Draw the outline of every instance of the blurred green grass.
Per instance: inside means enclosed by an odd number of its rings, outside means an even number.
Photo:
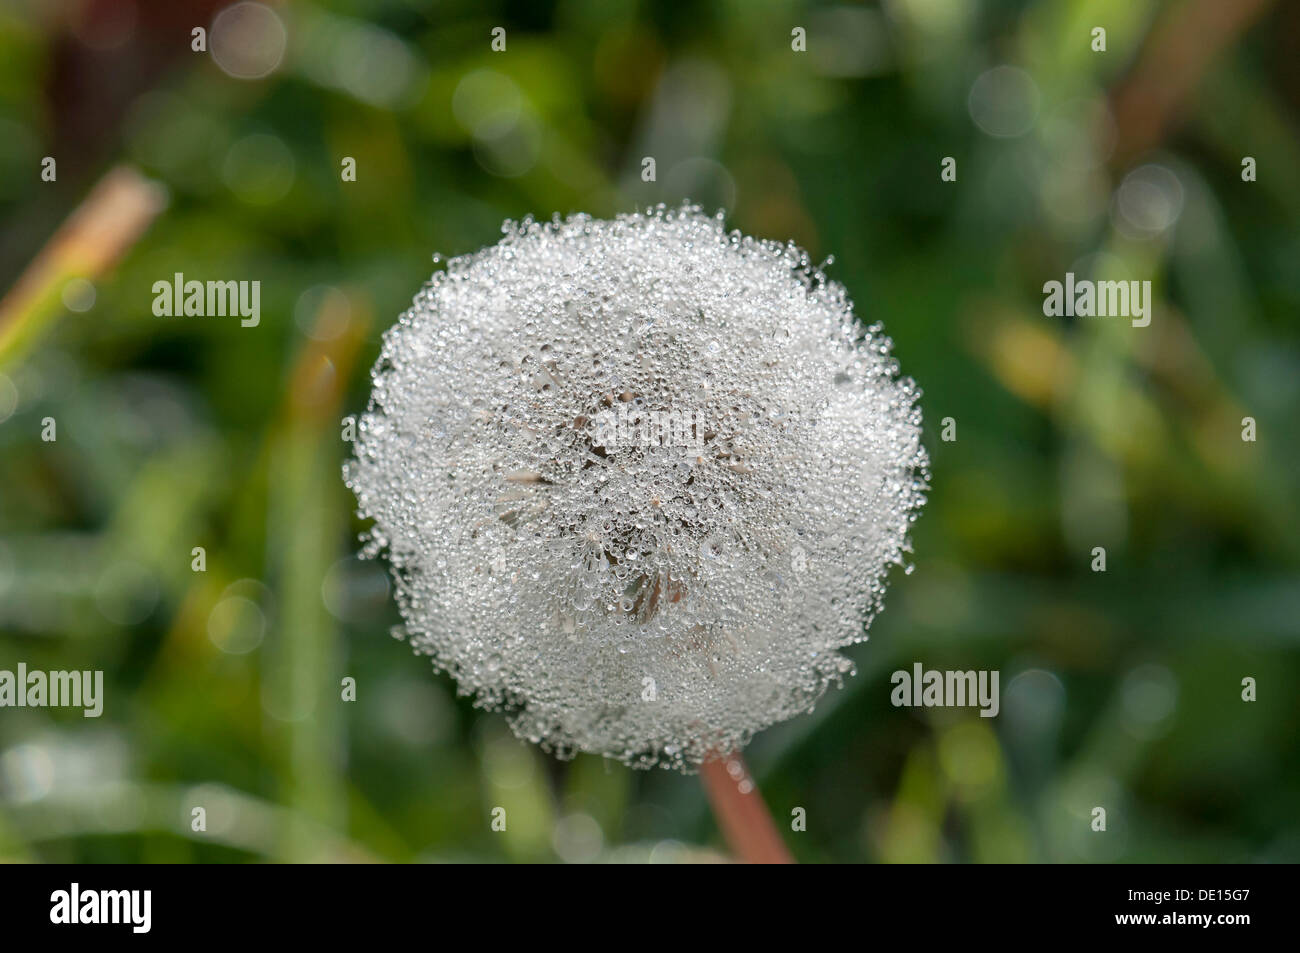
[[[108,704],[100,720],[48,708],[0,711],[0,858],[58,861],[717,859],[722,848],[696,779],[634,771],[587,756],[563,764],[512,740],[498,715],[477,712],[387,633],[398,622],[381,565],[357,561],[352,502],[340,479],[343,417],[363,408],[379,337],[431,271],[431,253],[464,254],[496,239],[502,218],[582,210],[601,215],[691,196],[748,233],[798,241],[848,287],[865,321],[884,320],[903,369],[922,385],[935,488],[914,535],[916,572],[897,575],[869,642],[850,651],[859,673],[809,715],[763,733],[747,753],[780,828],[803,806],[808,830],[785,837],[801,861],[1139,861],[1300,860],[1298,448],[1300,253],[1295,9],[1271,6],[1241,34],[1212,31],[1222,49],[1193,77],[1149,68],[1212,5],[1103,2],[813,4],[716,2],[699,6],[583,2],[438,5],[340,0],[276,6],[290,44],[267,79],[241,81],[189,47],[190,20],[137,4],[126,26],[71,4],[17,3],[0,11],[0,278],[10,287],[104,172],[125,163],[167,188],[168,207],[115,267],[96,274],[90,310],[64,308],[65,268],[21,314],[24,349],[0,363],[0,668],[104,669]],[[1154,281],[1154,323],[1043,318],[1041,284],[1090,268]],[[891,708],[889,672],[912,665],[1002,671],[1002,715]],[[262,322],[154,317],[150,287],[174,274],[262,281]],[[1127,175],[1148,164],[1171,171],[1181,195],[1167,226],[1136,235],[1119,198]],[[971,92],[985,71],[1007,63],[1030,78],[1033,102],[984,102]],[[1121,108],[1150,78],[1185,91],[1166,121]],[[1022,135],[989,135],[1018,107],[1033,120]],[[42,156],[58,155],[58,182],[39,181]],[[1108,806],[1108,834],[1088,831],[1096,804]],[[1108,27],[1107,53],[1088,49],[1093,25]],[[957,157],[957,183],[939,181],[941,157]],[[643,155],[657,157],[658,182],[639,180]],[[1259,679],[1259,701],[1240,701],[1242,677]],[[808,29],[808,53],[790,52],[794,25]],[[1107,573],[1090,572],[1093,546],[1107,547]],[[1258,159],[1259,181],[1240,180],[1243,155]],[[341,157],[357,158],[357,182],[340,181]],[[506,53],[488,47],[494,25],[508,29]],[[511,817],[506,834],[488,826],[495,805]],[[208,831],[191,831],[193,806],[206,806]],[[1239,439],[1246,415],[1258,420],[1258,442]],[[207,572],[191,572],[192,547],[206,548]],[[343,677],[356,678],[357,702],[339,700]],[[58,441],[40,441],[44,417],[58,420]],[[957,441],[940,440],[942,418],[956,419]]]

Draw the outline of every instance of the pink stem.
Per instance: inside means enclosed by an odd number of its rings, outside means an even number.
[[[736,858],[743,863],[766,864],[785,864],[795,862],[778,833],[772,818],[746,766],[738,753],[701,764],[700,774],[720,829]]]

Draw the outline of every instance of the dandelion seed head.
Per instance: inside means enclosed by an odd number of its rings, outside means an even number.
[[[863,329],[842,286],[827,279],[799,248],[725,231],[721,221],[684,205],[598,221],[586,215],[506,224],[501,243],[446,263],[386,335],[345,477],[371,527],[365,553],[388,555],[408,642],[483,707],[506,710],[515,733],[562,756],[593,751],[638,766],[691,767],[711,756],[741,748],[757,730],[811,709],[827,687],[853,671],[841,648],[862,640],[882,602],[888,568],[906,562],[908,527],[923,503],[928,480],[916,385],[900,375],[880,325]],[[657,431],[645,423],[670,414],[685,428]]]

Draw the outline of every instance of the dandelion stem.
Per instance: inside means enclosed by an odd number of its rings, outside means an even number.
[[[774,822],[750,773],[739,755],[733,754],[720,759],[709,761],[701,765],[700,775],[720,829],[736,858],[744,863],[769,864],[794,863],[793,859],[778,833]]]

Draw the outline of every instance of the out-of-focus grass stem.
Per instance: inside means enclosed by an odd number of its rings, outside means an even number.
[[[18,358],[63,311],[62,292],[68,281],[76,277],[93,281],[105,272],[130,249],[167,204],[166,190],[125,164],[108,172],[42,249],[0,302],[0,367]]]

